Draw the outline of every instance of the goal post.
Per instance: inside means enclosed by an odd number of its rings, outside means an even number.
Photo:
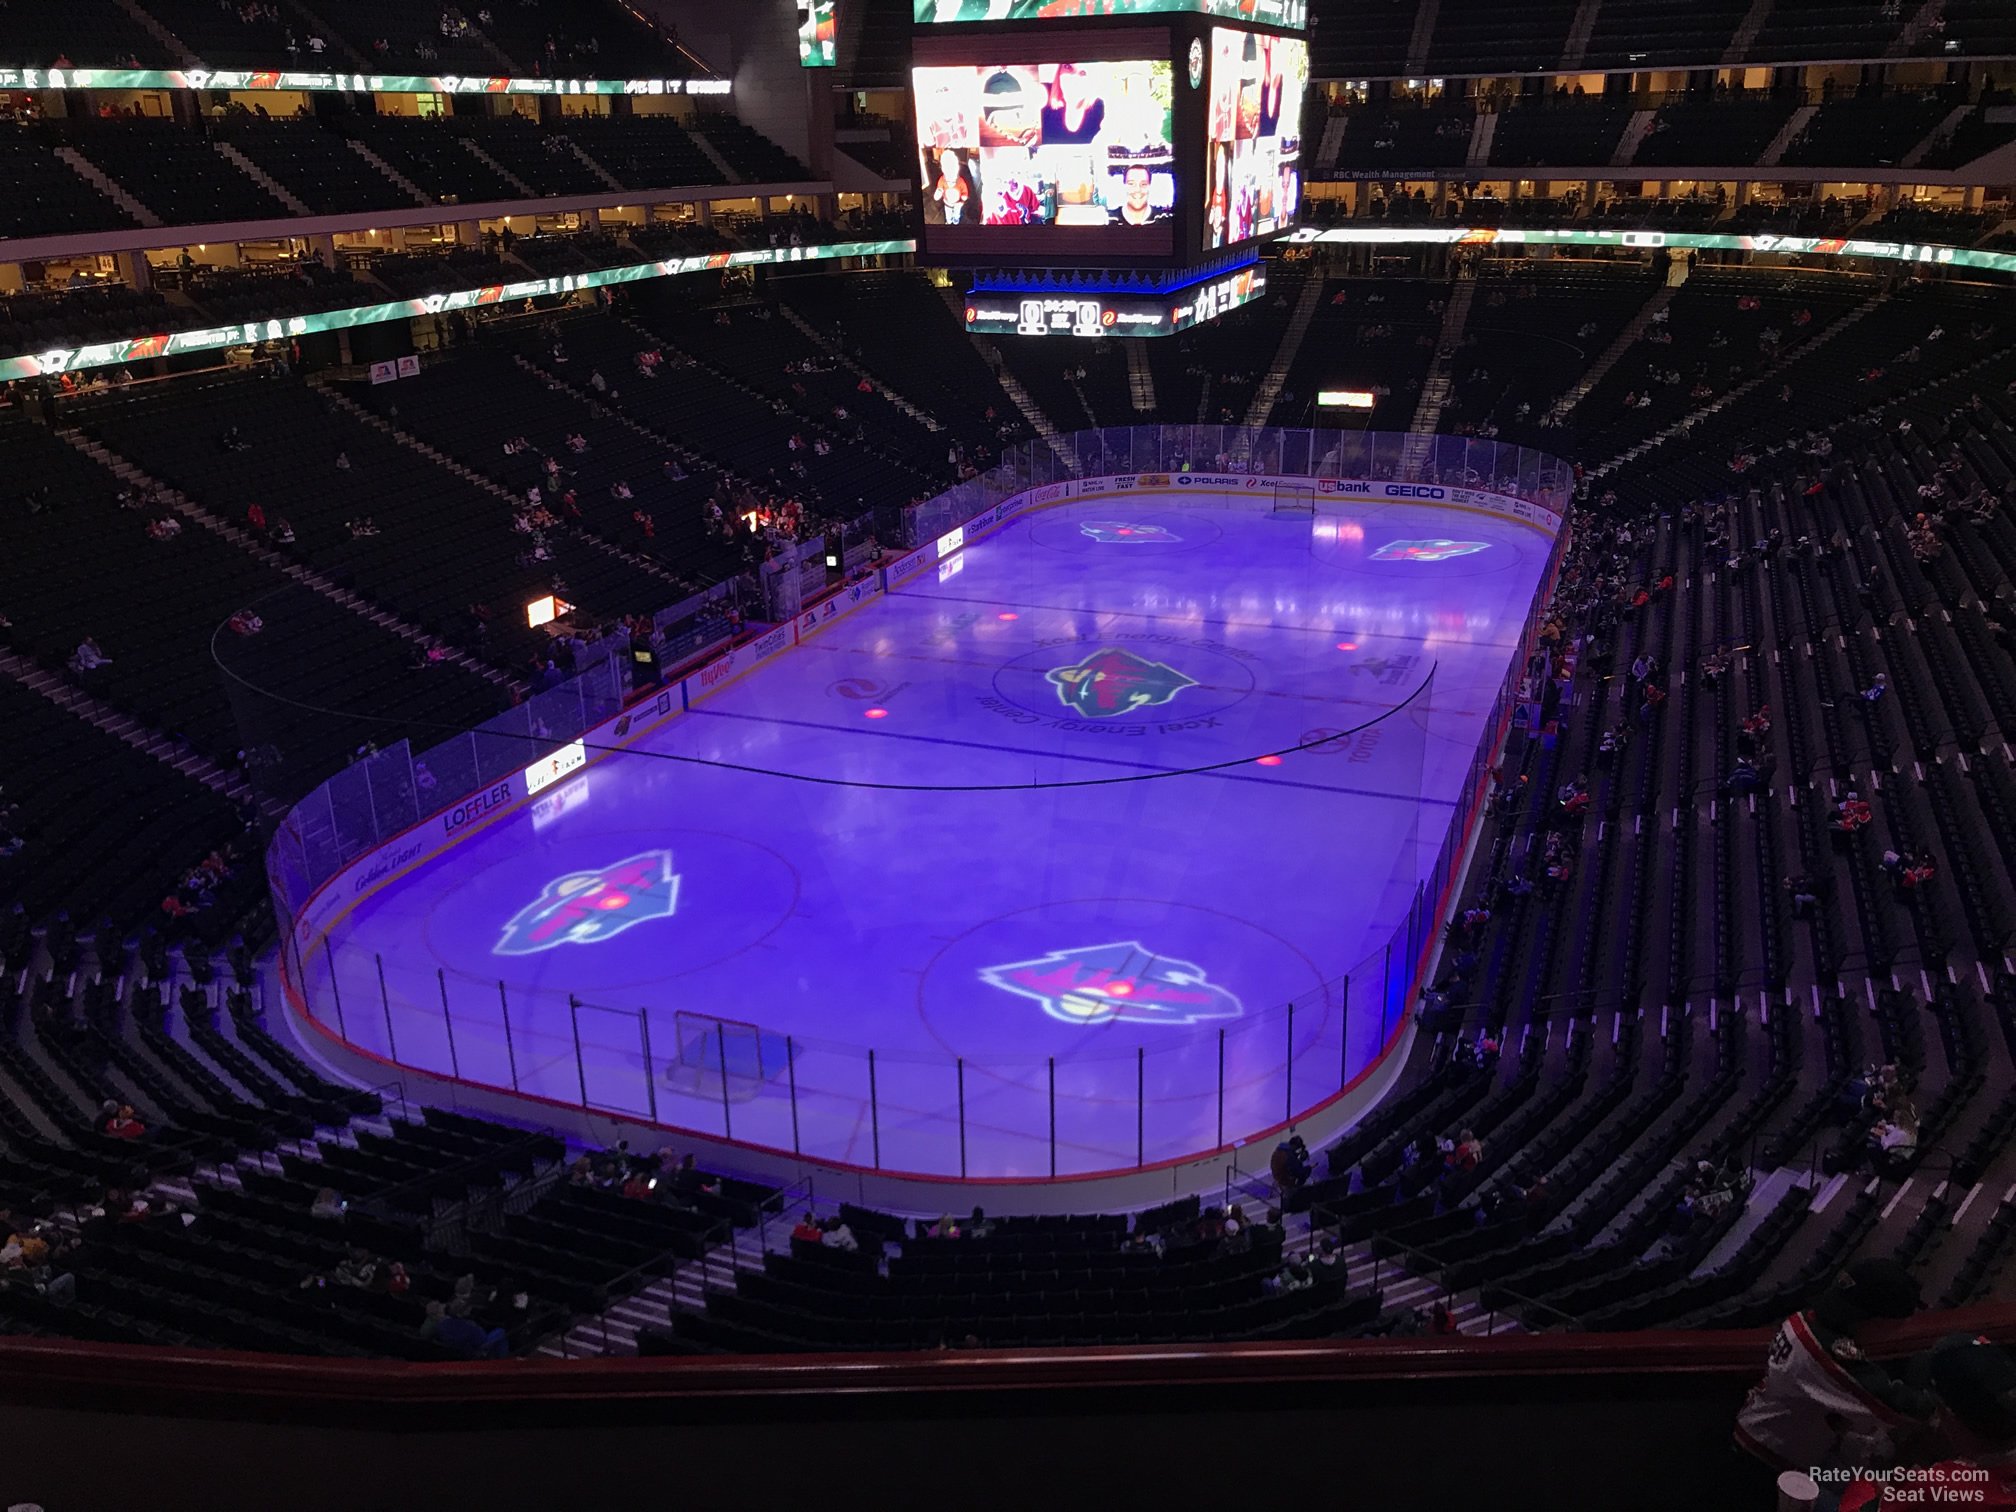
[[[786,1039],[748,1022],[678,1009],[675,1013],[675,1043],[664,1077],[676,1090],[719,1098],[724,1090],[731,1101],[748,1101],[759,1095],[765,1082],[783,1074],[790,1054]]]
[[[1277,485],[1273,492],[1272,511],[1275,515],[1302,515],[1313,516],[1316,512],[1316,493],[1314,487],[1287,485]]]

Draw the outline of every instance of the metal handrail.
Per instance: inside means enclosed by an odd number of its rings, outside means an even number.
[[[1379,1268],[1385,1257],[1377,1252],[1381,1244],[1418,1262],[1417,1271],[1426,1271],[1421,1279],[1435,1279],[1442,1292],[1442,1300],[1446,1303],[1453,1301],[1456,1290],[1441,1278],[1441,1273],[1460,1261],[1444,1260],[1427,1251],[1386,1236],[1374,1234],[1372,1290],[1377,1291]],[[1531,1308],[1552,1316],[1570,1329],[1580,1330],[1582,1325],[1579,1319],[1547,1303],[1500,1286],[1492,1286],[1494,1290],[1522,1309]],[[1335,1218],[1335,1210],[1319,1205],[1311,1209],[1312,1234],[1320,1214],[1329,1213]],[[1494,1305],[1489,1312],[1493,1326],[1500,1308]]]
[[[564,1149],[564,1138],[556,1130],[544,1128],[526,1134],[521,1138],[482,1154],[470,1157],[444,1169],[408,1179],[360,1197],[356,1205],[361,1208],[368,1204],[389,1206],[405,1195],[444,1183],[451,1183],[459,1177],[521,1152],[529,1154],[534,1144],[551,1140],[560,1141]]]

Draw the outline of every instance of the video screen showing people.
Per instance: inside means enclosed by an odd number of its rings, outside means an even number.
[[[999,64],[915,67],[912,74],[920,153],[923,213],[926,225],[967,226],[1143,227],[1167,222],[1174,216],[1177,194],[1173,146],[1172,69],[1167,60],[1127,60],[1083,63]]]
[[[1270,234],[1294,224],[1299,203],[1302,110],[1308,75],[1307,43],[1300,39],[1214,27],[1212,37],[1207,123],[1204,246],[1209,251]]]
[[[1250,20],[1256,18],[1256,0],[912,0],[913,20],[919,24],[1017,20],[1099,18],[1187,12]],[[1259,17],[1262,22],[1299,29],[1307,24],[1307,0],[1271,0],[1267,14]]]

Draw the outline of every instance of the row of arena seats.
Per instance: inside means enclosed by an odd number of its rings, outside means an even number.
[[[379,72],[567,77],[686,77],[693,63],[667,31],[613,0],[545,0],[496,6],[412,6],[400,0],[355,0],[311,14],[271,6],[212,3],[208,0],[162,0],[142,6],[107,0],[80,0],[59,16],[32,6],[9,22],[15,56],[29,66],[172,69],[199,66],[209,69],[295,69],[320,63]]]
[[[124,10],[112,0],[82,0],[61,26],[23,21],[18,55],[30,65],[184,67],[191,52],[210,68],[283,68],[330,57],[345,66],[395,72],[542,75],[562,77],[686,76],[693,66],[670,34],[610,0],[543,0],[536,6],[487,7],[492,19],[480,22],[480,9],[408,7],[395,0],[357,0],[333,22],[192,0],[161,0]],[[1713,0],[1678,13],[1660,0],[1602,0],[1575,41],[1581,10],[1569,0],[1530,0],[1509,9],[1439,8],[1428,18],[1424,57],[1413,70],[1447,74],[1633,67],[1651,55],[1674,67],[1937,54],[1992,55],[2009,50],[2016,35],[1996,0],[1951,0],[1934,24],[1906,29],[1911,16],[1869,0],[1843,5],[1781,0],[1746,37],[1744,0]],[[1409,68],[1419,28],[1420,0],[1380,0],[1333,18],[1318,2],[1312,65],[1318,78],[1398,75]],[[854,88],[893,87],[902,81],[904,0],[872,0],[856,23],[864,40],[848,81]]]
[[[1734,65],[1886,58],[1893,55],[1995,57],[2016,49],[2010,16],[1995,0],[1947,0],[1939,25],[1906,30],[1914,14],[1868,0],[1839,5],[1818,0],[1776,0],[1753,33],[1744,26],[1754,8],[1747,0],[1709,0],[1682,7],[1665,0],[1604,0],[1590,7],[1561,0],[1531,0],[1509,7],[1425,3],[1421,0],[1360,0],[1350,6],[1311,0],[1311,69],[1314,79],[1388,79],[1425,75],[1454,76],[1634,69],[1656,58],[1660,67],[1709,69]],[[852,24],[862,40],[843,83],[859,89],[907,86],[909,0],[866,0]]]
[[[540,196],[751,183],[804,182],[812,176],[806,167],[745,123],[718,111],[685,123],[667,116],[574,117],[547,127],[519,116],[268,118],[240,112],[191,127],[161,118],[82,118],[0,128],[0,157],[39,195],[0,216],[0,237],[122,229],[141,224],[134,203],[165,224],[282,220],[297,214],[350,215],[423,206],[524,200]],[[114,197],[84,170],[99,171],[124,197]]]
[[[1333,159],[1312,163],[1310,177],[1404,170],[1445,173],[1468,164],[1483,168],[1742,168],[1751,172],[1804,105],[1812,110],[1768,167],[1896,167],[1923,143],[1925,165],[1958,168],[2016,136],[2002,116],[1999,96],[1973,105],[1947,90],[1804,96],[1794,93],[1693,95],[1652,100],[1623,95],[1536,94],[1497,104],[1484,157],[1472,165],[1471,151],[1478,120],[1475,101],[1465,98],[1372,100],[1343,110]],[[1650,113],[1621,163],[1618,157],[1641,111]]]
[[[1394,224],[1425,225],[1436,220],[1469,227],[1555,227],[1569,224],[1587,230],[1743,233],[1823,237],[1856,234],[1875,239],[1919,239],[1943,244],[2001,246],[2008,238],[1983,240],[1983,233],[2007,218],[1999,203],[1977,212],[1908,202],[1880,214],[1874,201],[1828,195],[1821,198],[1753,198],[1739,204],[1720,186],[1707,194],[1696,189],[1672,198],[1614,191],[1630,186],[1603,184],[1594,203],[1572,190],[1560,197],[1529,195],[1513,200],[1500,199],[1485,186],[1450,184],[1438,204],[1424,185],[1374,189],[1365,196],[1364,215]],[[1304,220],[1318,226],[1353,225],[1351,207],[1340,197],[1324,195],[1305,201]]]
[[[762,1221],[776,1194],[766,1185],[681,1170],[639,1202],[594,1179],[587,1157],[571,1164],[557,1136],[438,1108],[422,1116],[326,1078],[266,1027],[249,991],[250,959],[238,953],[230,981],[191,951],[186,966],[208,980],[168,991],[174,961],[98,939],[88,981],[73,999],[55,978],[29,975],[36,943],[8,933],[0,1034],[0,1227],[43,1246],[33,1263],[0,1271],[0,1331],[136,1343],[426,1361],[525,1353],[645,1289]]]

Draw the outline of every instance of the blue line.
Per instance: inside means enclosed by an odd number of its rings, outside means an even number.
[[[890,738],[967,749],[1097,765],[1147,772],[1174,773],[1184,769],[1118,760],[1107,757],[1051,752],[1030,752],[1025,749],[931,735],[846,726],[834,726],[811,721],[736,712],[702,706],[692,712],[727,719],[875,738]],[[1327,794],[1365,797],[1376,800],[1419,803],[1454,808],[1457,800],[1413,795],[1403,795],[1277,778],[1265,780],[1268,786],[1287,786]],[[1198,774],[1249,782],[1262,780],[1222,771]]]

